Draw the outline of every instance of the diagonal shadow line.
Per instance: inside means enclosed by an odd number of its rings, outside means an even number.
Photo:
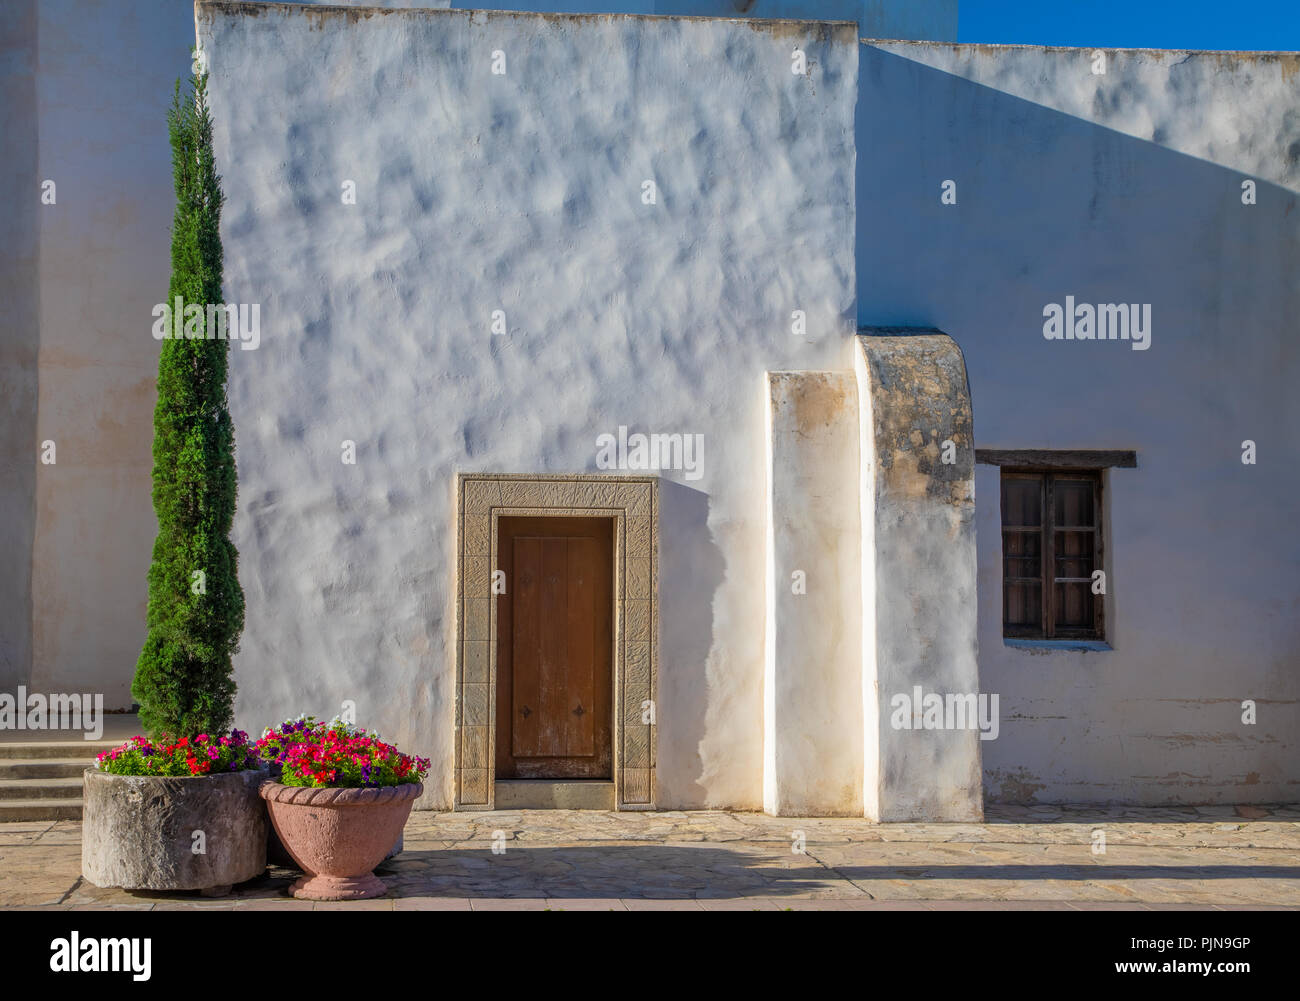
[[[947,87],[955,91],[978,96],[986,102],[1001,104],[1005,110],[999,113],[1005,117],[1025,119],[1035,116],[1062,120],[1065,128],[1078,128],[1098,135],[1105,134],[1117,143],[1134,143],[1193,165],[1236,177],[1254,179],[1258,185],[1280,194],[1292,196],[1300,194],[1300,180],[1279,180],[1252,169],[1250,165],[1187,152],[1172,143],[1145,136],[1087,115],[1064,109],[1000,86],[927,61],[924,57],[925,50],[978,48],[980,43],[944,43],[924,41],[860,39],[860,87],[865,77],[873,88],[879,86],[880,67],[892,66],[896,72],[910,72],[931,87]],[[1293,62],[1296,52],[1244,52],[1233,54],[1244,63],[1259,65],[1273,56]],[[1188,49],[1190,56],[1225,56],[1229,54]],[[894,46],[915,47],[915,52],[895,51]],[[1151,95],[1142,95],[1136,102],[1151,104]]]
[[[863,887],[858,884],[853,878],[846,874],[840,869],[818,858],[809,851],[805,849],[804,854],[847,882],[863,893],[867,897],[874,900],[876,897]]]

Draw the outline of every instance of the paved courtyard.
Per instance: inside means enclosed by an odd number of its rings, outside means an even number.
[[[1053,910],[1300,907],[1300,807],[1150,808],[991,807],[985,824],[873,824],[857,819],[774,818],[753,813],[695,812],[502,811],[491,813],[414,813],[405,830],[405,850],[377,871],[390,889],[386,899],[338,904],[313,904],[284,896],[296,873],[278,868],[216,900],[189,894],[146,894],[96,888],[80,877],[80,822],[0,823],[0,907],[68,909],[417,909],[686,910],[1043,908]],[[1093,853],[1097,830],[1105,833],[1105,853]]]

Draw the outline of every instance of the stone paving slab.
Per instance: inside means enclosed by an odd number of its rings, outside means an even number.
[[[1300,908],[1300,807],[1199,807],[1198,808],[990,807],[985,824],[874,824],[855,818],[774,818],[759,814],[720,812],[505,811],[488,813],[414,813],[406,826],[404,853],[376,870],[390,891],[379,900],[330,904],[293,900],[285,895],[297,872],[276,867],[218,900],[191,894],[135,893],[94,887],[80,876],[79,821],[0,823],[0,907],[75,910],[722,910],[1198,909]],[[1105,831],[1106,853],[1092,853],[1096,830]]]

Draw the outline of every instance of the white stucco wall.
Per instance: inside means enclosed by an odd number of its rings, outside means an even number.
[[[767,599],[764,683],[764,810],[773,815],[796,816],[863,815],[862,605],[860,600],[861,540],[858,500],[858,389],[852,372],[773,372],[768,377]]]
[[[21,451],[22,464],[34,469],[33,522],[30,546],[30,604],[7,604],[7,614],[24,606],[31,622],[30,660],[16,673],[36,692],[101,692],[108,708],[129,708],[131,680],[145,635],[146,577],[156,530],[151,499],[151,450],[158,344],[150,335],[152,306],[167,297],[171,216],[174,206],[165,116],[175,81],[189,72],[193,14],[188,4],[154,0],[128,4],[43,0],[35,5],[34,33],[27,41],[37,75],[31,97],[35,136],[7,133],[20,144],[11,165],[33,157],[35,169],[13,191],[22,216],[31,207],[37,226],[36,322],[8,343],[38,345],[39,392]],[[56,463],[38,464],[39,444],[54,441]],[[6,576],[11,587],[23,572],[6,551]],[[55,204],[41,203],[41,182],[54,181]]]
[[[0,313],[0,552],[7,570],[0,578],[0,691],[13,691],[30,677],[32,642],[31,574],[35,527],[39,322],[39,271],[40,197],[11,197],[9,208],[0,218],[0,299],[5,308]],[[0,24],[0,183],[7,192],[38,192],[39,118],[37,111],[37,13],[35,0],[12,4]]]
[[[5,6],[0,38],[0,169],[13,203],[0,220],[0,299],[7,307],[0,315],[0,553],[6,572],[0,580],[0,691],[13,692],[20,683],[40,692],[99,692],[110,709],[129,709],[131,680],[145,635],[146,575],[155,534],[150,477],[158,346],[149,333],[152,306],[167,297],[173,196],[165,116],[176,80],[189,75],[194,33],[193,5],[185,0],[15,0]],[[45,440],[54,442],[54,464],[40,462]],[[53,203],[45,201],[45,181],[53,182]]]
[[[174,81],[188,73],[194,34],[193,5],[186,0],[12,0],[0,40],[5,190],[16,193],[3,225],[4,336],[0,344],[0,382],[5,418],[0,424],[0,550],[10,571],[0,583],[0,689],[12,692],[20,682],[45,690],[102,692],[109,708],[129,708],[131,679],[144,635],[145,575],[155,532],[149,478],[157,344],[148,334],[152,306],[166,296],[172,201],[165,117]],[[755,0],[746,17],[857,18],[868,35],[955,38],[956,0],[898,3],[852,0]],[[732,0],[685,2],[659,10],[654,3],[555,1],[516,6],[636,13],[738,15]],[[446,8],[451,0],[366,0],[366,6]],[[39,442],[56,442],[56,466],[39,464]],[[41,182],[56,182],[56,204],[41,204]]]
[[[1297,54],[1109,52],[1105,75],[1093,75],[1091,51],[1012,46],[875,43],[863,45],[857,134],[870,137],[870,155],[858,158],[858,286],[861,323],[937,326],[958,341],[967,361],[979,448],[1136,448],[1139,468],[1111,470],[1108,479],[1109,652],[1008,648],[1002,641],[998,470],[980,465],[976,478],[981,687],[1002,696],[1002,734],[983,746],[986,793],[994,800],[1177,802],[1294,801],[1300,769],[1300,645],[1295,578],[1300,542],[1291,527],[1300,486],[1297,325],[1300,308],[1300,74]],[[1154,332],[1149,350],[1133,352],[1128,344],[1048,341],[1042,337],[1043,307],[1070,294],[1084,302],[1152,303]],[[1244,439],[1258,442],[1258,464],[1241,464]],[[1241,703],[1257,701],[1258,723],[1243,726]],[[941,183],[957,183],[957,205],[941,205]],[[1244,179],[1257,182],[1257,205],[1241,204]]]
[[[227,299],[262,303],[262,346],[232,353],[230,398],[237,434],[241,505],[235,528],[248,616],[237,671],[241,722],[305,711],[330,714],[352,699],[359,718],[434,759],[427,806],[451,802],[455,471],[596,472],[596,436],[619,430],[704,435],[702,468],[661,471],[658,805],[761,808],[764,527],[764,370],[849,367],[853,330],[853,124],[857,47],[854,25],[405,11],[364,15],[270,8],[255,14],[203,4],[198,29],[211,58],[217,158],[223,177]],[[810,54],[812,77],[792,75],[790,51],[797,43]],[[807,335],[791,334],[792,310],[805,311]],[[495,309],[506,311],[508,334],[490,333]],[[340,462],[342,441],[356,441],[356,465]],[[356,181],[357,205],[341,202],[342,181]],[[492,52],[506,53],[506,75],[491,75]],[[645,179],[657,182],[657,204],[642,204]]]

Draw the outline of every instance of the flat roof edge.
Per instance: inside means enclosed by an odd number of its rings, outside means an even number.
[[[322,18],[341,16],[353,20],[368,19],[373,15],[427,17],[480,14],[519,18],[536,18],[553,21],[602,21],[618,19],[669,21],[729,22],[778,27],[791,30],[798,26],[825,26],[857,32],[857,22],[852,20],[728,17],[716,16],[624,13],[592,13],[503,10],[488,8],[420,8],[281,2],[266,0],[195,0],[196,15],[204,11],[245,14],[253,18],[270,11],[297,12]]]
[[[1043,45],[1028,43],[1003,43],[951,41],[914,39],[896,39],[860,37],[859,42],[865,45],[917,46],[942,47],[957,49],[962,48],[974,50],[988,49],[993,50],[1009,49],[1076,53],[1102,51],[1109,53],[1148,53],[1160,55],[1197,55],[1246,58],[1257,56],[1277,57],[1282,56],[1300,59],[1300,51],[1290,50],[1230,50],[1208,49],[1172,49],[1097,45],[1077,46]]]

